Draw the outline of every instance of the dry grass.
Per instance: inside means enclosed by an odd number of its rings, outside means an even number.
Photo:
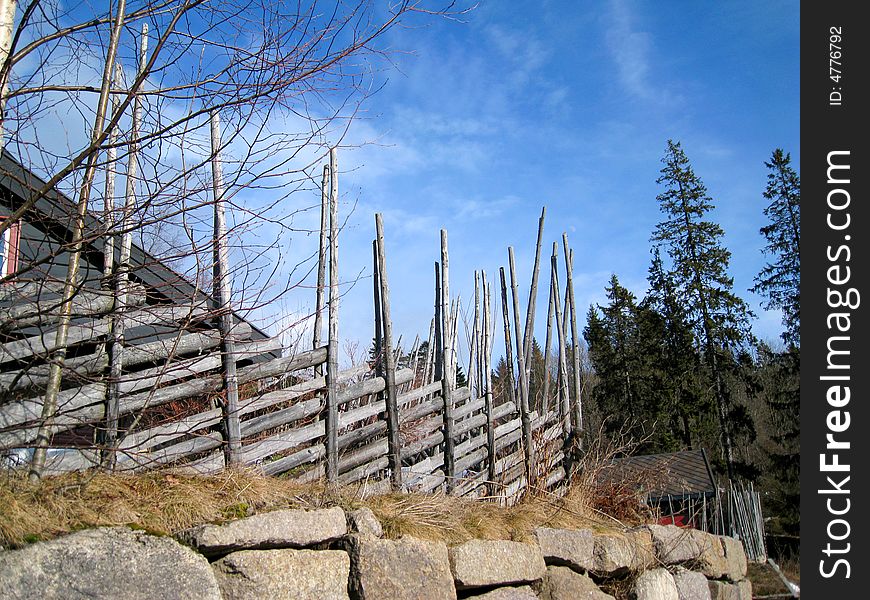
[[[580,491],[573,491],[561,498],[543,493],[529,495],[515,506],[503,507],[491,502],[434,495],[410,494],[385,494],[364,498],[359,487],[330,488],[322,484],[301,484],[286,480],[262,476],[252,471],[238,470],[211,476],[193,476],[171,471],[160,471],[134,475],[113,475],[105,473],[72,474],[45,478],[36,485],[17,473],[0,475],[0,546],[13,547],[89,527],[126,525],[158,534],[170,534],[198,524],[220,522],[282,508],[313,508],[338,505],[349,509],[367,506],[379,517],[389,538],[410,535],[426,539],[457,543],[473,538],[525,540],[537,526],[609,528],[614,523],[589,509]]]

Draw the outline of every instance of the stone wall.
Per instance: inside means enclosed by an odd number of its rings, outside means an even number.
[[[318,510],[285,510],[262,514],[221,525],[203,525],[170,537],[159,537],[126,528],[95,528],[20,549],[0,552],[0,599],[169,598],[242,600],[253,599],[307,599],[414,600],[470,598],[493,600],[607,600],[615,597],[602,590],[637,600],[751,600],[751,586],[745,579],[747,563],[740,541],[670,526],[649,525],[621,532],[538,528],[532,542],[473,540],[457,546],[412,538],[384,539],[381,525],[368,508],[346,512],[338,507]]]

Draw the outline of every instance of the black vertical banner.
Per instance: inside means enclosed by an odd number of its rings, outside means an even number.
[[[859,15],[860,2],[803,2],[801,8],[801,370],[801,592],[805,598],[847,599],[868,597],[868,513],[870,506],[870,419],[868,387],[870,364],[866,357],[870,337],[867,326],[870,295],[867,270],[870,259],[866,241],[870,233],[868,136],[865,115],[870,109],[870,100],[866,91],[870,62],[870,23]]]

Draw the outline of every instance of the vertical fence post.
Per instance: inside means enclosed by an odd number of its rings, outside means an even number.
[[[520,327],[520,321],[519,304],[513,247],[508,247],[514,318],[516,337],[517,364],[519,377],[518,388],[519,404],[525,461],[526,465],[527,485],[532,486],[531,477],[534,471],[534,449],[532,443],[532,435],[528,395],[529,391],[529,384],[525,365],[524,350]]]
[[[441,304],[440,309],[442,324],[441,328],[442,340],[442,394],[444,402],[443,416],[444,442],[444,470],[447,493],[452,493],[455,486],[455,466],[453,428],[453,391],[455,372],[455,367],[453,337],[453,325],[451,321],[451,309],[449,291],[449,259],[447,230],[441,229]]]
[[[553,253],[551,257],[551,272],[552,290],[554,301],[554,311],[559,349],[559,369],[560,375],[559,379],[561,403],[560,412],[563,423],[563,432],[566,444],[570,439],[571,433],[571,425],[570,402],[567,381],[567,366],[565,352],[565,326],[562,317],[559,297],[560,293],[558,278],[558,248],[556,242],[553,242]]]
[[[331,182],[330,191],[329,277],[328,347],[327,352],[327,399],[326,403],[327,415],[325,426],[326,440],[326,475],[329,483],[336,483],[338,475],[338,411],[337,401],[338,387],[337,383],[338,369],[338,311],[339,305],[338,272],[338,189],[337,152],[333,147],[330,151],[330,174]]]
[[[214,214],[214,233],[213,254],[214,300],[221,340],[221,349],[222,371],[225,397],[222,406],[226,438],[225,459],[227,465],[238,465],[241,460],[241,444],[240,423],[238,409],[238,380],[236,371],[235,348],[232,331],[233,321],[227,231],[222,167],[220,158],[221,140],[220,120],[217,111],[210,113]]]
[[[517,403],[514,373],[513,370],[513,353],[510,328],[510,320],[506,281],[504,268],[500,267],[499,271],[500,277],[502,305],[505,345],[505,360],[507,369],[508,379],[507,385],[509,398],[516,408]]]
[[[375,373],[377,377],[384,377],[384,355],[385,357],[382,329],[383,318],[382,313],[381,287],[379,261],[379,252],[378,241],[377,239],[372,242],[373,258],[373,273],[372,277],[373,283],[374,329],[374,358],[373,356]]]
[[[525,363],[526,382],[529,383],[532,363],[532,351],[534,335],[534,327],[540,262],[546,207],[542,207],[542,211],[539,221],[533,272],[529,295],[523,344]]]
[[[490,289],[484,270],[482,274],[483,298],[483,368],[486,420],[488,465],[488,478],[490,482],[490,497],[495,495],[496,462],[493,414],[493,402],[491,368],[492,340],[494,330],[493,326],[490,302]]]
[[[549,290],[547,322],[544,355],[544,379],[542,395],[542,414],[546,416],[550,410],[549,396],[550,384],[550,359],[552,339],[552,330],[554,315],[553,287],[551,283]]]
[[[567,234],[563,232],[563,247],[565,256],[567,277],[566,283],[568,299],[568,304],[565,308],[566,312],[570,307],[571,315],[570,322],[571,326],[572,344],[573,388],[574,395],[573,412],[579,444],[582,440],[583,422],[582,416],[580,367],[579,342],[577,328],[577,320],[573,281],[573,251],[569,249]]]
[[[314,350],[322,344],[322,323],[325,300],[326,275],[328,244],[328,222],[330,206],[329,198],[330,172],[330,165],[324,165],[323,170],[321,190],[321,212],[318,257],[318,264],[316,294],[316,302],[314,328],[312,344]],[[323,375],[323,365],[319,364],[314,367],[315,378]]]
[[[390,296],[387,275],[383,226],[382,215],[378,212],[375,216],[376,220],[378,279],[380,286],[380,295],[384,353],[386,390],[386,409],[388,436],[388,458],[391,471],[391,484],[394,490],[399,490],[402,486],[401,459],[396,382],[396,363],[395,356],[392,350],[392,328],[390,308]]]
[[[118,362],[117,373],[120,377],[120,349],[113,348],[117,339],[115,330],[120,324],[119,306],[113,302],[113,310],[106,318],[109,331],[106,344],[101,347],[111,357],[117,355],[117,361],[109,360],[109,378],[106,388],[106,419],[102,442],[104,447],[101,454],[101,463],[104,468],[113,469],[116,461],[116,451],[119,417],[119,382],[114,376],[113,363]],[[106,161],[107,165],[104,192],[104,204],[106,232],[103,251],[103,276],[101,284],[102,290],[111,294],[113,287],[113,281],[116,271],[115,255],[117,219],[114,200],[115,196],[117,148],[116,149],[118,127],[113,127],[109,135]],[[112,88],[120,86],[122,81],[122,69],[116,62]],[[116,113],[120,106],[120,97],[116,94],[112,94],[112,112]]]

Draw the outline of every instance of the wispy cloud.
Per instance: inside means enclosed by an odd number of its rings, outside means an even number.
[[[663,104],[672,103],[675,99],[674,94],[660,78],[653,75],[651,67],[655,46],[652,34],[638,28],[636,13],[632,8],[630,0],[612,0],[607,15],[608,26],[605,38],[607,46],[615,61],[620,82],[627,92],[642,100]]]

